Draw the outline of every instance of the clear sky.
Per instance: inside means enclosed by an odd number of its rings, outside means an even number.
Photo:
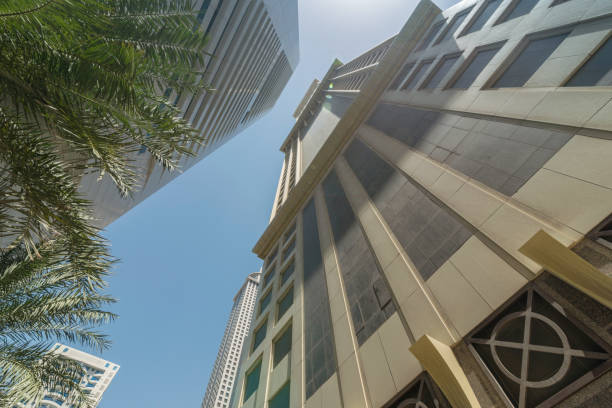
[[[100,408],[140,408],[199,407],[204,393],[235,294],[248,274],[259,270],[262,262],[250,251],[267,225],[283,157],[278,148],[295,122],[292,114],[311,81],[322,76],[336,57],[346,62],[399,32],[414,7],[416,0],[299,0],[300,63],[274,108],[256,123],[109,226],[105,235],[112,243],[113,255],[121,259],[110,281],[109,292],[121,300],[112,309],[120,315],[119,320],[106,328],[115,344],[102,357],[122,366],[102,400]],[[436,0],[436,4],[443,9],[457,2],[453,0]]]

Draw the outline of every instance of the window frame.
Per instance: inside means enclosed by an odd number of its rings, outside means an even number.
[[[541,0],[537,0],[536,3],[529,12],[520,16],[507,20],[508,17],[514,10],[522,0],[515,0],[508,4],[504,10],[494,23],[493,26],[496,26],[504,23],[510,21],[527,16],[536,8],[538,4]]]
[[[471,5],[455,13],[446,26],[445,29],[440,32],[432,46],[435,46],[445,41],[450,40],[454,38],[454,34],[458,32],[462,34],[463,30],[459,31],[459,29],[465,22],[470,14],[474,9],[474,5]],[[445,38],[457,20],[465,15],[464,19],[455,29],[455,30],[447,40]],[[461,35],[459,34],[457,38]]]
[[[278,332],[276,336],[272,340],[271,354],[272,360],[272,370],[274,370],[283,359],[287,356],[291,357],[292,348],[293,344],[293,331],[292,333],[293,328],[292,319],[290,319]],[[276,344],[285,334],[290,333],[291,339],[288,352],[279,359],[281,360],[276,361]]]
[[[486,27],[487,23],[493,18],[494,14],[498,11],[500,6],[503,4],[503,0],[485,0],[482,4],[477,10],[476,12],[468,22],[461,32],[457,37],[458,38],[470,34],[477,32],[481,30]],[[489,4],[494,1],[500,1],[497,8],[495,10],[483,25],[480,29],[472,32],[469,31],[472,27],[485,11]]]
[[[271,285],[262,295],[258,300],[258,311],[257,316],[258,318],[264,314],[263,312],[266,311],[272,299],[271,297],[265,307],[262,307],[262,302],[266,297],[271,296],[272,296],[273,286],[275,285]]]
[[[576,89],[597,87],[599,89],[612,87],[612,85],[601,85],[579,86],[569,86],[567,85],[573,78],[595,55],[598,52],[606,45],[608,41],[612,41],[612,31],[609,31],[602,41],[595,46],[585,57],[578,65],[562,82],[559,86],[570,89],[571,88],[576,88]]]
[[[257,349],[265,340],[267,336],[268,332],[268,315],[266,314],[264,318],[262,320],[256,327],[253,331],[253,336],[251,342],[250,349],[251,347],[250,354],[254,353]],[[259,330],[263,328],[263,327],[267,327],[265,329],[266,333],[264,335],[263,339],[258,344],[254,344],[256,343],[256,335]]]
[[[263,359],[263,355],[260,355],[251,365],[248,370],[245,371],[244,380],[244,389],[242,398],[242,404],[249,400],[252,395],[257,393],[257,391],[259,388],[261,377],[261,367]],[[247,397],[246,393],[247,389],[248,381],[249,377],[259,365],[259,377],[257,380],[257,386],[253,392]]]
[[[453,86],[459,79],[472,63],[480,52],[492,50],[497,48],[497,53],[492,57],[491,61],[503,47],[506,44],[507,40],[504,40],[496,42],[476,47],[472,51],[455,72],[447,82],[443,88],[443,90],[454,89]],[[469,88],[456,88],[456,90],[464,91]],[[472,82],[472,85],[477,78],[481,75],[484,69],[479,74]],[[485,85],[487,84],[489,80],[485,81]],[[485,89],[484,86],[479,89]],[[485,67],[490,63],[490,60]]]
[[[411,84],[414,79],[420,71],[422,67],[429,64],[429,66],[427,69],[431,70],[431,66],[434,62],[436,58],[426,58],[419,61],[415,65],[411,73],[408,77],[404,82],[399,90],[404,91],[410,92],[411,91],[418,90],[418,83],[415,83],[413,87],[409,88],[408,89],[407,85]],[[421,79],[422,82],[425,79]]]
[[[459,52],[455,52],[443,55],[438,61],[437,63],[431,70],[426,77],[422,82],[418,90],[424,90],[433,91],[439,88],[443,82],[444,76],[437,85],[437,86],[432,88],[428,87],[431,81],[434,77],[439,71],[442,67],[445,62],[450,59],[456,58],[456,61],[451,66],[445,76],[449,74],[453,68],[458,62],[463,53],[462,51],[457,51]],[[445,89],[442,86],[441,89]]]
[[[292,284],[280,295],[276,303],[275,318],[276,323],[278,323],[283,316],[290,310],[293,305],[295,301],[295,286]],[[281,316],[280,314],[280,306],[281,302],[285,299],[289,292],[292,292],[292,300],[291,304],[285,311]]]

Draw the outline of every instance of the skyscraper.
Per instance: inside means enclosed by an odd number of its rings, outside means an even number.
[[[422,0],[398,35],[346,63],[335,61],[319,83],[312,86],[296,110],[297,122],[280,148],[285,154],[271,219],[253,251],[265,261],[261,294],[232,401],[232,408],[341,407],[602,407],[611,401],[612,361],[612,216],[612,5],[611,1],[557,0],[465,0],[444,11]]]
[[[275,103],[297,65],[299,56],[298,19],[297,0],[197,0],[196,6],[200,28],[210,36],[206,51],[214,56],[206,58],[204,67],[194,67],[205,71],[204,77],[216,91],[212,93],[186,94],[177,95],[172,89],[165,90],[168,98],[181,108],[185,119],[206,138],[205,143],[198,149],[196,157],[183,157],[180,161],[181,172],[186,170],[253,123],[270,109]],[[100,177],[98,173],[84,175],[81,184],[81,190],[93,203],[99,226],[104,227],[176,177],[180,172],[166,172],[144,149],[131,158],[145,185],[129,199],[122,198],[108,176]],[[256,141],[244,141],[251,144]]]
[[[234,298],[234,302],[213,369],[211,373],[202,404],[202,408],[224,408],[229,406],[229,402],[237,374],[237,369],[240,359],[243,344],[249,330],[252,318],[260,281],[260,272],[250,274]]]
[[[83,377],[80,385],[93,399],[97,405],[119,369],[119,365],[110,362],[82,351],[57,343],[52,348],[53,352],[62,354],[66,357],[81,363],[86,370],[86,373]],[[38,406],[34,407],[26,404],[26,408],[68,408],[73,406],[63,395],[53,392],[47,392]]]

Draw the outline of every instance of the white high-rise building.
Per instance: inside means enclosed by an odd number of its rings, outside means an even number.
[[[209,381],[202,404],[202,408],[221,408],[228,407],[238,369],[243,343],[249,331],[260,282],[260,273],[256,272],[249,275],[244,283],[234,298],[233,306]]]
[[[119,365],[87,353],[59,343],[57,343],[52,347],[53,352],[61,354],[70,359],[80,362],[86,370],[86,372],[81,381],[81,386],[92,398],[95,402],[94,407],[98,405],[104,393],[119,370]],[[40,403],[35,408],[67,408],[72,406],[63,395],[53,392],[47,392]],[[33,408],[34,406],[30,404],[26,408]]]

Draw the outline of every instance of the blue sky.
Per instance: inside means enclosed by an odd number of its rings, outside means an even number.
[[[112,308],[121,318],[105,329],[115,344],[101,357],[121,365],[121,369],[102,399],[101,408],[138,408],[199,407],[226,323],[234,295],[247,275],[259,269],[262,262],[250,251],[267,225],[283,157],[278,148],[295,122],[291,115],[311,81],[322,76],[336,57],[346,62],[398,32],[410,14],[417,0],[299,0],[300,63],[276,105],[265,117],[109,226],[105,235],[112,243],[113,255],[121,259],[110,281],[109,292],[121,301]],[[435,3],[443,9],[456,2],[452,0],[439,0]]]

